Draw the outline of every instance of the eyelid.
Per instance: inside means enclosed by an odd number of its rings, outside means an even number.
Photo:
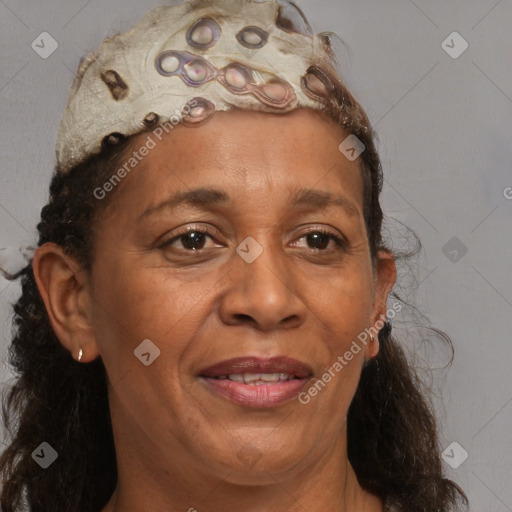
[[[163,237],[163,241],[158,245],[158,248],[164,248],[170,245],[174,242],[178,240],[181,236],[185,235],[191,232],[199,232],[214,239],[217,236],[218,230],[210,226],[206,226],[203,224],[188,224],[178,231],[172,234],[170,238],[167,234]]]
[[[323,224],[313,225],[308,224],[308,228],[300,236],[304,236],[312,232],[321,232],[328,235],[334,237],[332,238],[337,238],[346,243],[348,243],[348,241],[344,235],[337,229]]]

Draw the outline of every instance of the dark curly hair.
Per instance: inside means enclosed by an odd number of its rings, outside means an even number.
[[[9,351],[9,362],[18,376],[4,397],[2,405],[4,424],[10,436],[9,443],[0,458],[3,487],[0,503],[4,512],[15,512],[25,503],[32,512],[97,512],[104,507],[113,493],[117,482],[117,467],[107,392],[108,378],[101,357],[85,364],[76,362],[63,347],[53,331],[43,302],[38,290],[30,261],[28,265],[9,279],[21,278],[22,295],[14,306],[13,339]],[[467,497],[458,485],[444,476],[435,417],[428,390],[410,365],[400,344],[392,334],[389,318],[379,333],[380,349],[378,355],[363,368],[358,387],[348,412],[348,457],[362,487],[378,496],[401,512],[444,512],[460,510],[468,505]],[[53,241],[79,262],[86,271],[91,272],[95,223],[116,192],[101,202],[95,199],[93,191],[108,179],[120,164],[131,138],[125,138],[113,146],[104,145],[101,151],[62,175],[57,167],[51,182],[49,203],[42,209],[38,245]],[[359,159],[364,186],[364,214],[373,265],[379,250],[388,250],[381,237],[383,216],[379,201],[383,180],[381,164],[375,145],[375,136],[364,111],[341,81],[327,75],[329,95],[323,110],[332,119],[363,142],[366,148]],[[43,471],[32,459],[31,453],[45,440],[58,452],[58,462]]]

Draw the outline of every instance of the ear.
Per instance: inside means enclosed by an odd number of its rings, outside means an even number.
[[[63,346],[70,351],[71,355],[77,360],[80,348],[83,353],[81,362],[87,362],[96,358],[99,354],[91,325],[92,300],[90,292],[90,284],[88,276],[75,259],[65,254],[64,250],[58,245],[54,243],[46,243],[35,250],[32,266],[36,282],[48,314],[52,328]]]
[[[374,301],[372,306],[371,327],[371,332],[374,333],[374,341],[370,344],[369,349],[368,358],[373,358],[378,354],[379,346],[378,333],[382,328],[386,320],[387,302],[388,297],[391,292],[396,280],[397,275],[394,257],[392,252],[386,251],[379,251],[376,264],[375,273],[375,290]]]

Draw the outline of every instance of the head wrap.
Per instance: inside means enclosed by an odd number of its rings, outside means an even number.
[[[132,30],[105,40],[97,55],[91,55],[80,64],[59,129],[56,147],[57,161],[61,172],[66,172],[88,157],[101,151],[102,146],[167,122],[195,125],[207,119],[217,110],[228,110],[234,107],[271,112],[287,112],[298,107],[323,108],[333,80],[337,80],[330,43],[331,33],[312,34],[310,25],[299,8],[291,2],[282,3],[275,0],[190,0],[179,5],[158,7],[149,12]]]

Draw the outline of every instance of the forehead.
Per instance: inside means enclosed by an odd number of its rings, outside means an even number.
[[[225,188],[231,197],[247,201],[249,196],[264,202],[271,194],[274,200],[280,193],[289,198],[291,189],[305,188],[344,193],[361,206],[363,193],[359,159],[350,162],[338,148],[349,134],[322,112],[305,109],[299,109],[285,114],[271,114],[259,112],[238,110],[217,112],[205,123],[193,127],[177,125],[167,131],[143,132],[133,138],[126,153],[127,161],[131,158],[136,165],[123,185],[124,193],[130,196],[132,204],[153,201],[178,190],[184,191],[199,186]],[[151,147],[149,151],[141,151],[145,147]]]

